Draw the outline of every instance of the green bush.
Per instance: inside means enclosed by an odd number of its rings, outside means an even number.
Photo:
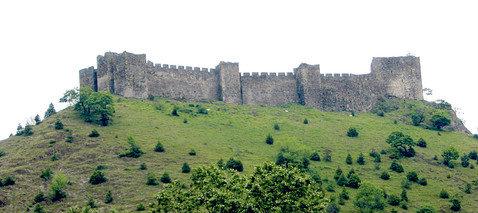
[[[334,179],[337,181],[342,174],[343,176],[343,172],[341,168],[339,167],[337,167],[337,169],[335,171]]]
[[[439,194],[439,197],[443,199],[445,199],[449,198],[449,194],[446,190],[442,189]]]
[[[104,203],[108,204],[113,202],[113,198],[112,193],[109,189],[105,195],[104,199]]]
[[[88,207],[94,209],[92,208],[97,208],[98,206],[95,200],[93,199],[95,198],[89,197],[88,198],[86,205]]]
[[[194,149],[191,149],[188,154],[191,156],[196,156],[197,153],[196,152]]]
[[[396,172],[398,173],[402,173],[404,170],[401,164],[397,163],[399,162],[395,160],[393,160],[390,166],[390,168],[391,170]]]
[[[348,173],[347,178],[348,182],[347,183],[347,187],[354,188],[356,189],[360,187],[361,183],[361,180],[357,174],[356,175],[353,169],[351,169]]]
[[[398,158],[399,157],[412,157],[415,155],[415,151],[413,147],[415,146],[415,143],[412,138],[408,135],[406,135],[401,132],[392,132],[388,137],[386,141],[390,145],[392,150]]]
[[[360,165],[364,165],[365,163],[365,159],[363,153],[360,153],[358,158],[357,159],[357,163]]]
[[[114,107],[113,98],[109,93],[103,92],[95,92],[87,87],[85,87],[80,90],[78,100],[75,105],[75,109],[86,122],[91,122],[99,124],[103,126],[106,126],[110,124],[113,115],[115,111]]]
[[[38,114],[34,117],[35,125],[38,125],[42,122],[40,117]]]
[[[450,148],[445,149],[442,154],[443,160],[443,164],[448,166],[448,167],[452,168],[454,167],[453,160],[454,160],[458,159],[459,155],[458,151],[453,147],[448,147]]]
[[[468,167],[470,164],[469,159],[470,159],[468,155],[464,154],[465,155],[462,155],[461,159],[461,163],[462,167]]]
[[[412,182],[408,180],[406,180],[406,179],[402,181],[401,184],[402,189],[410,189],[411,187]]]
[[[44,118],[45,119],[57,113],[56,112],[56,111],[54,107],[53,103],[50,103],[48,108],[45,113]]]
[[[347,186],[348,182],[348,180],[345,176],[344,174],[341,174],[336,181],[337,185],[340,186]]]
[[[331,151],[329,150],[324,150],[324,161],[327,162],[332,162],[332,160]]]
[[[69,132],[65,138],[65,142],[69,143],[73,143],[74,142],[74,138],[72,134],[72,133]]]
[[[87,136],[92,137],[99,137],[100,136],[99,132],[95,129],[91,130],[93,131]]]
[[[33,213],[47,213],[43,206],[40,204],[36,204],[33,208]]]
[[[451,198],[450,201],[451,205],[450,209],[454,211],[460,211],[461,207],[461,201],[457,198]]]
[[[288,148],[284,147],[282,147],[276,157],[276,165],[280,165],[288,168],[289,167],[295,167],[303,171],[304,171],[308,170],[310,162],[307,156],[303,154],[296,151],[289,150]]]
[[[156,177],[153,173],[148,173],[147,178],[146,185],[154,186],[159,184],[159,183]]]
[[[102,170],[95,170],[91,176],[90,175],[89,183],[95,185],[103,183],[107,181],[107,177],[106,179],[105,174]]]
[[[303,124],[309,124],[309,122],[307,118],[306,117],[303,121]]]
[[[278,123],[276,123],[273,125],[273,129],[277,131],[280,131],[280,127]]]
[[[197,108],[198,113],[201,114],[207,115],[208,114],[208,110],[202,106],[199,105]]]
[[[49,168],[47,168],[41,172],[40,177],[42,179],[45,181],[46,181],[50,180],[53,174],[53,171]]]
[[[0,157],[2,157],[6,155],[6,152],[4,150],[0,149]]]
[[[164,174],[160,177],[160,181],[163,183],[171,183],[172,181],[170,176],[169,173],[162,173]]]
[[[57,130],[61,130],[65,127],[64,126],[61,120],[59,119],[57,119],[54,124],[54,128]]]
[[[50,198],[53,202],[58,201],[59,201],[67,196],[67,194],[65,190],[67,186],[69,183],[69,181],[66,175],[62,173],[56,173],[53,177],[50,186],[50,191],[49,196]]]
[[[359,189],[357,194],[355,197],[354,205],[362,210],[362,211],[367,212],[371,212],[375,210],[383,210],[385,205],[384,192],[380,189],[372,185],[372,184],[367,183],[362,185]]]
[[[191,169],[188,163],[183,163],[182,168],[181,169],[182,173],[188,173],[192,170]]]
[[[319,153],[316,151],[314,151],[311,155],[310,160],[315,161],[321,161],[321,159]]]
[[[158,141],[155,146],[154,151],[157,152],[164,152],[165,150],[163,145]]]
[[[390,175],[387,173],[389,172],[383,171],[380,176],[381,179],[385,180],[389,180],[390,179]]]
[[[141,203],[137,205],[136,210],[137,211],[145,211],[146,209],[144,205],[144,204]]]
[[[419,185],[426,186],[428,184],[426,178],[420,178],[417,182]]]
[[[471,194],[472,190],[472,185],[469,183],[468,182],[465,186],[464,190],[463,191],[467,194]]]
[[[326,187],[326,190],[329,192],[335,192],[335,188],[333,184],[332,186],[332,183],[328,183]]]
[[[346,160],[346,164],[351,165],[353,162],[353,160],[350,154],[347,154]]]
[[[478,152],[475,150],[471,150],[473,151],[470,151],[468,155],[470,159],[477,160],[478,160]]]
[[[418,174],[414,171],[410,171],[412,172],[408,172],[406,176],[408,181],[414,182],[418,182]]]
[[[411,116],[412,123],[414,126],[418,126],[424,121],[425,117],[423,113],[424,112],[416,111],[412,113]]]
[[[356,128],[351,127],[351,128],[348,129],[347,134],[348,137],[358,137],[359,134]]]
[[[387,198],[387,203],[392,206],[397,206],[399,205],[401,200],[400,199],[398,196],[394,195],[389,195]]]
[[[450,124],[450,119],[442,115],[436,114],[434,115],[433,115],[430,121],[432,125],[433,128],[437,130],[441,130],[444,127]]]
[[[176,105],[171,112],[171,116],[179,116],[179,109]]]
[[[271,145],[275,142],[274,141],[273,137],[269,134],[268,134],[265,141],[267,145],[268,144]]]
[[[38,203],[42,202],[46,200],[46,198],[43,192],[39,192],[39,193],[35,195],[34,199],[34,203]]]
[[[140,157],[144,153],[139,146],[131,136],[129,137],[128,138],[128,143],[130,147],[124,152],[119,155],[119,157],[127,157],[136,158]]]
[[[420,138],[417,143],[417,146],[424,148],[428,147],[427,146],[427,145],[426,141],[422,138]]]
[[[12,176],[8,176],[2,180],[1,178],[0,181],[0,187],[8,186],[13,185],[15,185],[15,178]]]
[[[434,213],[436,212],[434,208],[429,206],[424,206],[426,207],[423,207],[418,210],[417,209],[417,213]]]
[[[343,190],[340,192],[339,197],[340,199],[349,200],[350,197],[348,192],[344,187]]]
[[[141,163],[139,169],[142,170],[147,170],[147,165],[145,163]]]
[[[401,200],[404,201],[408,202],[408,198],[407,191],[404,189],[402,189],[402,191],[400,195]]]
[[[325,209],[325,212],[328,213],[336,213],[340,212],[340,209],[338,205],[334,202],[330,202]]]
[[[243,165],[241,161],[240,160],[236,160],[236,159],[231,158],[226,162],[225,167],[225,168],[235,170],[241,172],[242,172],[244,168],[243,169]]]

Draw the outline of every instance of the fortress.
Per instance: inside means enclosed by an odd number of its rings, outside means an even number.
[[[162,64],[155,64],[146,60],[146,54],[119,53],[107,52],[102,56],[97,56],[97,68],[91,67],[80,70],[80,87],[88,86],[97,91],[108,91],[114,94],[126,97],[143,98],[150,96],[158,96],[177,100],[200,101],[208,101],[213,100],[236,104],[277,105],[292,103],[296,103],[325,110],[342,111],[348,110],[359,111],[366,111],[372,108],[379,98],[392,96],[404,99],[423,99],[420,63],[419,58],[414,56],[394,57],[381,57],[373,58],[370,73],[361,75],[347,74],[321,74],[318,65],[301,64],[290,73],[239,73],[239,63],[221,62],[214,68],[203,68]]]

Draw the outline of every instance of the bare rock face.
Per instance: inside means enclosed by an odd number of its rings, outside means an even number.
[[[319,65],[302,64],[291,73],[239,73],[239,63],[221,62],[214,68],[203,68],[162,64],[155,64],[146,60],[146,54],[134,54],[126,52],[120,53],[107,52],[102,56],[97,56],[97,68],[91,67],[80,70],[80,87],[88,86],[97,91],[108,91],[114,94],[126,97],[143,98],[150,96],[158,96],[177,100],[200,101],[216,100],[236,104],[278,105],[290,103],[295,103],[331,111],[367,111],[371,109],[380,97],[392,96],[404,99],[411,99],[422,100],[422,84],[419,58],[414,56],[373,58],[371,66],[371,72],[363,75],[341,74],[321,74]]]
[[[471,135],[471,132],[466,128],[461,119],[458,118],[455,111],[454,110],[450,110],[451,120],[451,122],[449,126],[447,127],[451,130],[462,132]]]

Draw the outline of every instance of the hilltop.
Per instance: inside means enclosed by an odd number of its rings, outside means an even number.
[[[40,192],[47,194],[52,181],[40,178],[42,171],[50,168],[53,174],[64,173],[69,180],[65,190],[68,195],[59,202],[43,201],[41,205],[51,212],[65,211],[70,207],[86,205],[88,200],[94,200],[100,210],[135,211],[140,203],[147,209],[158,201],[154,198],[167,184],[161,183],[154,186],[146,185],[148,173],[154,173],[158,178],[167,171],[173,180],[188,182],[191,174],[181,172],[182,163],[188,163],[192,170],[204,166],[216,165],[219,160],[239,159],[245,168],[239,175],[252,175],[255,166],[274,161],[283,146],[306,157],[316,152],[322,157],[321,161],[310,161],[309,169],[319,173],[326,198],[338,197],[342,189],[333,178],[338,166],[346,173],[353,168],[363,183],[367,182],[384,190],[389,195],[399,195],[408,172],[415,171],[420,178],[426,178],[427,186],[413,183],[408,191],[408,210],[386,204],[385,211],[415,211],[428,205],[437,210],[450,211],[450,201],[439,197],[439,192],[444,188],[451,196],[458,195],[463,212],[470,212],[478,208],[478,178],[477,161],[472,159],[469,166],[464,168],[457,159],[454,168],[449,168],[441,163],[443,150],[451,146],[458,150],[460,157],[478,148],[478,141],[465,133],[450,130],[440,131],[425,128],[428,124],[411,125],[410,114],[414,109],[423,109],[426,119],[433,113],[447,113],[440,107],[430,107],[422,101],[388,101],[372,113],[326,112],[314,108],[293,104],[280,106],[234,105],[221,102],[195,103],[173,101],[163,99],[141,100],[114,96],[115,112],[110,125],[104,127],[85,122],[72,107],[56,113],[34,127],[32,136],[13,136],[0,142],[0,150],[5,153],[0,158],[0,179],[12,175],[16,184],[0,187],[0,212],[15,212],[24,211],[33,206],[34,197]],[[415,146],[415,156],[398,160],[405,170],[402,174],[389,170],[392,160],[385,152],[390,146],[386,141],[389,135],[399,130],[417,142],[422,137],[426,142],[427,148]],[[128,146],[128,137],[132,137],[145,153],[137,158],[122,158],[118,157]],[[358,211],[353,202],[359,189],[347,188],[351,198],[339,206],[343,212]],[[108,181],[95,185],[89,183],[90,177],[99,165]],[[381,154],[381,162],[375,163],[369,153],[373,150]],[[108,190],[112,193],[113,202],[106,205],[103,201]],[[347,137],[348,128],[356,128],[358,137]],[[154,152],[158,140],[164,146],[164,152]],[[65,129],[55,130],[55,122],[60,119]],[[269,133],[275,139],[272,145],[264,143]],[[366,163],[360,166],[356,161],[362,152]],[[390,180],[384,180],[380,178],[383,171],[389,172]],[[352,165],[346,164],[346,158],[349,153],[353,159]],[[467,184],[473,185],[470,194],[464,192]],[[99,137],[88,137],[93,130],[97,130]],[[324,160],[326,153],[331,155],[331,163]],[[170,115],[175,108],[180,116]],[[139,169],[144,162],[147,170]],[[189,154],[194,149],[195,155]]]

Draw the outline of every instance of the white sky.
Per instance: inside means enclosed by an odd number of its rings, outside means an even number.
[[[359,74],[369,72],[371,58],[375,56],[397,56],[411,53],[421,57],[423,85],[434,90],[434,99],[443,98],[459,109],[467,127],[473,132],[478,132],[478,1],[403,1],[356,1],[225,1],[121,1],[117,0],[87,1],[10,0],[0,2],[0,138],[5,138],[16,129],[17,123],[23,123],[38,113],[42,116],[50,102],[56,102],[65,90],[78,86],[78,70],[96,64],[96,56],[106,51],[146,53],[149,60],[158,63],[213,67],[221,60],[239,62],[241,72],[290,72],[302,62],[320,64],[322,73],[346,72]]]

